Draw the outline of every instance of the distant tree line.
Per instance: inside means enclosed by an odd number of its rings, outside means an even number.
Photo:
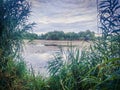
[[[51,31],[44,34],[38,35],[34,33],[27,32],[27,31],[23,33],[23,39],[34,39],[49,40],[83,40],[87,41],[90,40],[94,40],[95,38],[95,33],[89,30],[85,31],[82,31],[77,33],[73,32],[64,33],[63,31]]]
[[[73,32],[64,33],[63,31],[52,31],[45,34],[40,35],[39,38],[39,39],[50,40],[86,40],[84,41],[90,40],[94,40],[95,38],[95,33],[90,31],[91,30],[89,30],[85,31],[84,32],[82,31],[77,33]]]
[[[28,39],[32,40],[35,39],[39,39],[39,36],[36,34],[31,32],[25,31],[22,35],[23,40],[24,39]]]

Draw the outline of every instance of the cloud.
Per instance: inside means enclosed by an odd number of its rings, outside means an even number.
[[[97,13],[95,0],[31,0],[32,2],[32,12],[30,18],[29,17],[30,22],[36,22],[37,24],[35,28],[34,27],[34,31],[38,33],[51,31],[52,30],[62,30],[66,32],[71,31],[75,31],[77,32],[83,30],[91,29],[95,31],[97,27],[96,22],[97,24]]]

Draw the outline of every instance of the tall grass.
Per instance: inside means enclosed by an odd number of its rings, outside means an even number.
[[[23,33],[26,29],[25,30],[26,25],[25,22],[30,11],[30,4],[25,0],[0,0],[0,90],[14,90],[14,88],[18,88],[19,87],[18,83],[16,84],[15,82],[19,82],[20,79],[18,78],[22,78],[24,75],[26,71],[24,67],[25,67],[23,62],[21,61],[20,57],[20,53],[19,53],[21,49],[22,37],[22,31]],[[16,86],[17,84],[18,86]]]
[[[46,85],[44,79],[39,76],[35,76],[33,72],[31,73],[27,70],[26,65],[21,56],[22,45],[23,41],[23,34],[26,30],[30,29],[32,24],[27,25],[26,22],[28,17],[30,13],[30,9],[31,7],[30,3],[26,0],[0,0],[0,90],[46,90],[43,88],[47,86]]]
[[[54,90],[57,88],[54,87],[58,87],[57,89],[60,90],[90,90],[88,89],[95,90],[119,90],[120,88],[120,43],[119,22],[120,24],[119,17],[119,11],[120,7],[119,3],[120,3],[118,0],[105,0],[107,1],[101,0],[98,4],[98,9],[100,20],[100,27],[102,31],[102,37],[94,42],[94,43],[88,51],[82,51],[70,49],[68,50],[68,54],[65,56],[67,57],[65,61],[63,57],[62,56],[64,55],[57,55],[53,61],[50,61],[48,69],[54,79],[54,81],[59,81],[56,83],[52,83],[55,85],[50,87]]]
[[[106,43],[108,44],[106,48],[105,49],[103,41],[97,41],[87,50],[79,51],[79,49],[73,48],[68,49],[67,53],[65,53],[63,52],[65,51],[61,51],[60,54],[56,55],[54,59],[54,60],[49,62],[48,69],[50,73],[50,90],[89,90],[89,89],[94,90],[119,90],[120,88],[119,83],[120,85],[120,58],[117,52],[116,54],[110,50],[110,42]],[[112,56],[110,55],[114,55],[118,57],[116,57]],[[64,54],[65,54],[66,57],[64,59]],[[110,54],[113,53],[114,53],[114,54]],[[115,48],[114,50],[116,50]]]

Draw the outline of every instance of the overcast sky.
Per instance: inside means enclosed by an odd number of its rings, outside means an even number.
[[[34,32],[39,34],[41,33],[45,33],[45,32],[57,30],[67,32],[77,32],[84,31],[89,29],[89,30],[97,32],[97,15],[96,4],[96,0],[31,0],[32,4],[31,16],[29,18],[30,22],[35,22],[36,24],[36,25],[33,29]]]

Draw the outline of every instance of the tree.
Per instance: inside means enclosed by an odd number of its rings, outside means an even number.
[[[71,32],[69,32],[65,34],[65,39],[68,40],[77,40],[78,38],[78,37],[77,33]]]
[[[88,30],[84,32],[78,32],[80,33],[71,32],[65,33],[62,31],[58,31],[48,32],[45,34],[40,35],[42,36],[38,36],[41,38],[39,39],[53,40],[87,40],[85,41],[90,40],[94,40],[95,38],[95,33],[90,31],[91,30]]]
[[[79,32],[78,35],[80,40],[86,40],[84,41],[93,40],[95,39],[95,33],[90,31],[91,30],[87,30],[84,32]]]
[[[88,40],[94,40],[95,36],[93,35],[95,35],[94,32],[89,31],[91,30],[87,30],[85,33],[85,38],[83,39]]]

